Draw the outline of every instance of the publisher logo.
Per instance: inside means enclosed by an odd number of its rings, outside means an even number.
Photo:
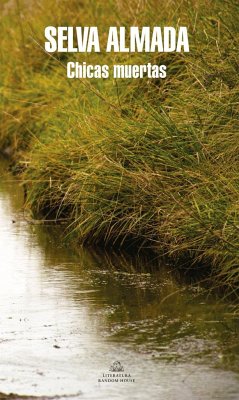
[[[124,367],[121,365],[120,361],[115,361],[110,367],[109,371],[116,372],[122,372],[124,371]]]
[[[99,383],[134,383],[135,379],[132,377],[131,373],[125,371],[123,366],[119,360],[113,362],[109,369],[110,373],[103,372],[101,377],[97,379]]]

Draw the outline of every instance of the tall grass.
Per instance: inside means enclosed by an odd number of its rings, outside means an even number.
[[[239,227],[238,86],[238,45],[239,7],[237,1],[207,0],[161,1],[159,6],[157,1],[118,2],[64,1],[41,0],[30,5],[19,0],[17,9],[13,4],[2,18],[1,29],[5,32],[1,48],[2,65],[0,72],[2,81],[1,94],[2,115],[1,120],[0,146],[12,154],[18,165],[24,165],[23,179],[28,188],[28,204],[34,212],[68,220],[68,235],[82,242],[107,243],[122,246],[130,241],[140,246],[152,248],[156,253],[198,266],[207,264],[211,269],[214,283],[226,287],[230,292],[238,290],[239,262]],[[139,26],[175,25],[187,25],[190,33],[190,54],[158,54],[114,55],[105,53],[86,55],[58,55],[57,59],[47,56],[42,49],[44,25],[98,25],[103,39],[107,27],[112,25]],[[168,67],[167,79],[113,80],[67,81],[64,65],[69,58],[92,63],[165,63]]]

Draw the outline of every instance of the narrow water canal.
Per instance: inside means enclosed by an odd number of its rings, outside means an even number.
[[[232,307],[198,292],[197,286],[185,288],[177,282],[175,276],[162,266],[159,272],[153,272],[146,261],[113,256],[100,256],[86,250],[75,251],[61,245],[61,228],[32,225],[25,220],[22,210],[23,194],[15,179],[6,172],[6,164],[2,160],[0,167],[0,399],[7,399],[9,393],[17,393],[20,400],[21,395],[52,398],[104,400],[113,399],[138,399],[187,400],[238,399],[239,387],[239,351],[238,338],[239,324]],[[115,360],[119,361],[125,370],[119,374],[127,375],[128,382],[104,382]]]

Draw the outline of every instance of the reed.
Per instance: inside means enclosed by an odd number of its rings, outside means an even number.
[[[208,265],[214,285],[223,286],[229,293],[238,291],[239,261],[239,228],[238,89],[238,45],[239,7],[237,1],[199,0],[162,2],[160,14],[156,12],[158,1],[136,2],[114,1],[93,3],[87,0],[80,4],[76,1],[61,1],[56,12],[53,1],[42,0],[33,5],[21,4],[21,30],[17,22],[20,12],[10,8],[1,19],[1,29],[5,32],[1,47],[2,64],[0,72],[2,82],[1,93],[2,116],[1,121],[0,147],[11,154],[22,171],[22,178],[28,189],[27,205],[37,214],[41,214],[46,218],[66,218],[68,222],[67,236],[71,240],[120,246],[131,243],[153,249],[155,253],[198,267]],[[104,53],[87,55],[84,61],[111,65],[115,63],[127,64],[151,62],[168,65],[167,79],[112,80],[67,80],[65,66],[67,60],[77,60],[77,55],[60,55],[56,58],[47,56],[42,49],[44,26],[51,25],[97,25],[102,32],[105,26],[139,26],[176,25],[180,18],[180,25],[188,26],[190,34],[190,54],[147,54],[115,55]],[[24,53],[22,49],[22,34],[24,38]]]

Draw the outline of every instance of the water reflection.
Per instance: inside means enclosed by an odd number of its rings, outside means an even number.
[[[181,284],[165,265],[160,265],[155,261],[134,257],[101,254],[83,249],[74,251],[63,246],[60,238],[63,227],[44,227],[27,223],[22,212],[23,197],[22,192],[12,177],[4,172],[4,165],[1,172],[0,195],[0,249],[1,253],[0,278],[0,392],[33,395],[66,395],[70,398],[95,399],[156,399],[160,398],[175,399],[236,399],[239,388],[237,377],[239,351],[237,342],[238,322],[229,306],[208,298],[195,287],[189,288]],[[98,383],[103,373],[109,373],[109,368],[114,360],[120,360],[126,371],[130,373],[137,383]]]

